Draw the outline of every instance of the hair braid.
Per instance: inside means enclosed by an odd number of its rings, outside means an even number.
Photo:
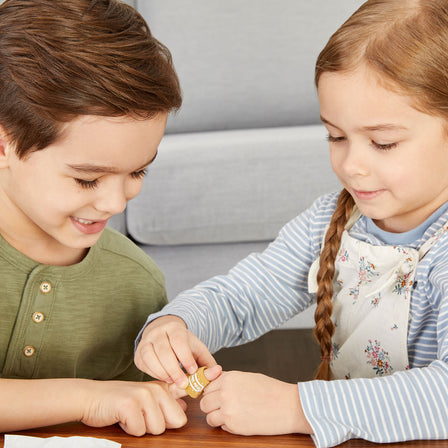
[[[321,356],[322,360],[316,375],[316,379],[331,380],[330,359],[332,351],[332,337],[334,333],[334,323],[331,318],[333,306],[332,300],[334,291],[333,286],[333,279],[335,271],[335,261],[339,248],[343,231],[353,209],[354,201],[351,195],[344,188],[339,196],[336,208],[334,212],[327,232],[325,238],[324,246],[320,258],[320,263],[317,278],[318,287],[317,294],[317,307],[315,313],[315,323],[314,334],[320,346]]]

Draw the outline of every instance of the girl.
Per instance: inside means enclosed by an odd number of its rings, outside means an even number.
[[[185,405],[164,382],[142,382],[146,377],[133,365],[133,342],[147,315],[160,309],[166,301],[163,275],[154,263],[128,239],[105,227],[109,218],[123,210],[127,201],[137,195],[147,168],[155,158],[165,127],[168,112],[181,105],[180,89],[168,50],[153,37],[143,19],[135,10],[116,0],[6,0],[0,7],[0,395],[0,432],[80,420],[91,427],[119,423],[129,434],[162,433],[166,427],[180,427],[186,422]]]
[[[135,359],[138,367],[162,380],[181,384],[186,381],[177,361],[190,373],[200,364],[215,365],[209,351],[247,342],[274,328],[317,301],[315,334],[320,345],[322,361],[315,381],[290,385],[261,375],[227,371],[208,387],[200,404],[210,425],[241,434],[275,434],[299,432],[310,433],[319,447],[334,446],[350,438],[363,438],[377,442],[448,438],[448,257],[448,70],[448,6],[445,0],[369,0],[333,35],[317,59],[316,80],[323,122],[327,129],[332,165],[344,188],[341,193],[322,196],[309,209],[287,224],[264,253],[250,255],[225,276],[218,276],[186,292],[149,319],[138,346]]]

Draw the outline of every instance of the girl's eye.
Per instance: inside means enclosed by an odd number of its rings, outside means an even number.
[[[98,179],[97,179],[90,181],[85,180],[81,179],[75,178],[75,180],[82,188],[89,189],[94,189],[98,184]]]
[[[388,151],[394,148],[398,145],[398,143],[380,144],[374,141],[372,141],[371,144],[377,149],[381,151]]]
[[[335,137],[329,134],[327,136],[327,141],[331,143],[337,143],[345,140],[345,137]]]
[[[145,169],[131,173],[131,176],[135,179],[143,179],[147,173],[147,169]]]

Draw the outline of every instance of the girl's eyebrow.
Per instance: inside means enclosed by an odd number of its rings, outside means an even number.
[[[331,126],[337,129],[339,129],[339,128],[328,120],[326,119],[321,115],[320,118],[323,123]]]
[[[87,174],[96,173],[108,173],[115,174],[119,172],[116,168],[108,166],[104,166],[92,164],[68,164],[67,166],[72,169],[78,172]],[[140,171],[149,166],[156,159],[158,152],[156,152],[155,156],[148,162],[144,164],[139,168],[134,171]]]
[[[359,130],[364,131],[380,131],[401,130],[408,130],[408,128],[402,125],[390,123],[383,123],[385,124],[380,124],[368,126],[364,126],[360,128],[359,129]],[[332,123],[328,120],[321,116],[320,115],[321,120],[323,123],[328,125],[337,129],[341,129],[340,128]]]
[[[362,127],[361,130],[372,131],[379,131],[398,130],[408,130],[408,128],[404,126],[396,124],[377,124],[379,125],[368,126]]]

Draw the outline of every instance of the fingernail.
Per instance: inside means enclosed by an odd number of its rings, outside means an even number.
[[[178,386],[180,388],[185,389],[188,385],[188,380],[185,376],[183,379],[178,379],[180,380],[176,381],[176,386]]]

